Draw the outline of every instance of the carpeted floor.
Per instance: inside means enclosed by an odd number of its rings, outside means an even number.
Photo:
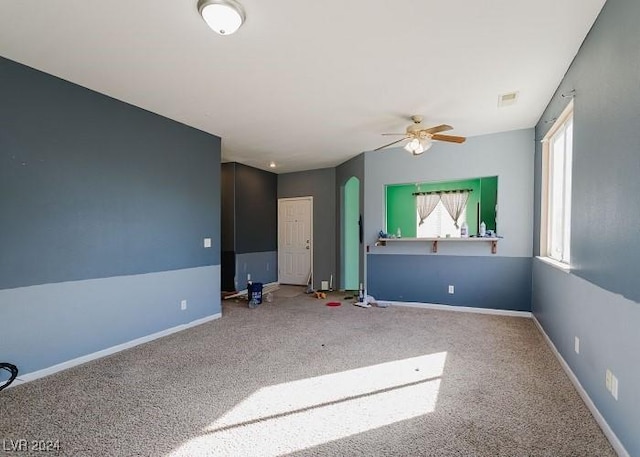
[[[614,456],[613,450],[530,319],[398,307],[362,309],[346,303],[334,309],[309,296],[284,297],[275,292],[273,301],[250,311],[243,301],[224,301],[221,319],[0,393],[0,439],[5,449],[16,440],[59,440],[61,456],[261,456],[277,455],[382,456]],[[328,299],[341,299],[345,295],[336,293]],[[0,447],[0,456],[13,454]],[[56,455],[32,450],[35,455]]]

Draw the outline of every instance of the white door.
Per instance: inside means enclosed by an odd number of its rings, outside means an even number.
[[[278,200],[278,255],[279,283],[284,284],[306,285],[312,273],[312,252],[313,248],[312,231],[312,214],[313,202],[312,197],[303,197],[299,198],[287,198]]]

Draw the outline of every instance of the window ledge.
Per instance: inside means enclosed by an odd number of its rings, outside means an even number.
[[[549,257],[541,256],[536,256],[536,258],[543,262],[556,268],[567,273],[570,273],[571,269],[570,265],[559,261]]]

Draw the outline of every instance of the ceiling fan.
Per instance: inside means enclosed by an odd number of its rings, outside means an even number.
[[[405,140],[410,140],[404,147],[404,149],[416,156],[421,154],[427,150],[432,146],[434,140],[456,143],[461,143],[465,142],[466,138],[461,136],[445,135],[439,133],[454,129],[450,126],[445,124],[427,128],[422,124],[423,116],[417,115],[413,115],[410,119],[414,122],[407,127],[405,133],[387,133],[381,134],[386,136],[397,135],[401,135],[403,138],[384,145],[373,150],[376,151],[383,149],[401,142]]]

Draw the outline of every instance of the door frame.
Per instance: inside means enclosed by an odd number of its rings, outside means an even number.
[[[280,271],[281,266],[280,255],[280,227],[281,223],[280,218],[280,210],[281,202],[300,200],[308,200],[310,203],[310,226],[309,224],[310,232],[310,264],[311,286],[313,289],[314,275],[314,227],[313,220],[314,222],[313,213],[314,208],[313,201],[313,196],[304,196],[300,197],[293,197],[277,198],[277,209],[278,213],[277,218],[277,232],[278,240],[277,247],[278,269],[278,282],[280,283],[281,276]]]

